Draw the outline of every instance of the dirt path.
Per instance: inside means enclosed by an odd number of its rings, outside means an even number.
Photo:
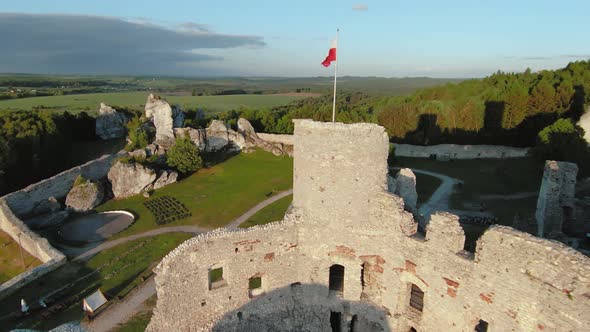
[[[119,325],[125,323],[138,312],[144,302],[150,297],[156,293],[155,284],[152,276],[130,294],[125,297],[122,301],[112,305],[89,324],[87,328],[96,332],[110,331]],[[185,226],[176,226],[156,229],[103,243],[77,255],[73,261],[85,260],[102,251],[136,239],[151,236],[173,232],[183,232],[197,234],[212,230],[196,226],[187,225]],[[261,202],[225,226],[226,228],[235,229],[258,211],[282,198],[292,194],[293,190],[289,189],[271,197]]]
[[[180,226],[176,226],[160,228],[147,231],[142,233],[129,236],[105,242],[98,245],[92,245],[80,248],[76,247],[60,246],[60,250],[68,256],[75,256],[72,261],[78,261],[88,259],[94,255],[102,251],[137,239],[168,233],[178,232],[191,233],[195,235],[213,230],[212,229],[189,225],[182,225]],[[247,211],[243,214],[229,223],[224,227],[232,229],[236,228],[260,210],[282,198],[292,194],[294,190],[290,189],[289,190],[283,191],[261,202]]]
[[[88,329],[95,332],[106,332],[115,329],[118,325],[126,322],[139,312],[144,302],[156,293],[154,277],[152,276],[137,288],[130,294],[125,297],[124,300],[116,304],[112,305],[103,312],[95,319],[89,323],[86,327]]]

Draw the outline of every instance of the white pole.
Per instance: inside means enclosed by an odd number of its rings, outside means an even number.
[[[337,29],[336,40],[336,58],[335,65],[334,80],[334,84],[333,103],[333,107],[332,122],[335,122],[335,113],[336,99],[336,95],[337,75],[337,69],[338,65],[339,49],[338,41],[339,29]]]

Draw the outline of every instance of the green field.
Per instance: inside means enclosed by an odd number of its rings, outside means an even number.
[[[23,272],[41,264],[39,260],[32,256],[26,251],[21,248],[8,234],[0,230],[0,284],[5,282]],[[21,249],[22,251],[25,267],[23,268],[21,257]]]
[[[257,225],[261,225],[269,223],[274,221],[278,221],[282,219],[285,213],[292,201],[293,197],[292,195],[288,195],[267,206],[259,211],[238,227],[242,228],[246,228],[251,227]]]
[[[65,265],[41,278],[34,281],[0,302],[0,317],[5,317],[0,320],[0,325],[9,329],[17,327],[23,327],[46,330],[69,321],[83,319],[83,313],[80,303],[81,299],[97,289],[101,289],[109,301],[116,301],[117,297],[125,296],[135,287],[140,284],[145,277],[151,273],[150,268],[165,255],[192,235],[184,233],[170,233],[162,235],[135,240],[101,252],[86,262],[69,262]],[[45,319],[35,309],[38,298],[71,283],[73,285],[49,297],[49,301],[56,301],[48,305],[65,304],[67,299],[77,296],[72,304],[66,304],[66,308]],[[17,312],[21,298],[25,299],[35,312],[22,320],[6,317],[5,315]]]
[[[184,204],[192,213],[191,217],[166,224],[166,226],[187,225],[196,225],[211,229],[223,226],[244,213],[249,209],[273,194],[291,188],[293,172],[292,157],[277,157],[268,152],[259,150],[253,153],[241,153],[224,162],[206,169],[202,169],[185,179],[157,190],[149,199],[160,197],[165,195],[174,197]],[[112,200],[98,207],[97,211],[119,210],[123,209],[132,212],[138,217],[135,223],[126,230],[118,234],[117,237],[127,236],[160,227],[156,224],[153,216],[142,203],[149,200],[141,195],[137,195],[126,199]]]
[[[49,108],[58,111],[68,111],[73,113],[80,111],[96,112],[101,102],[114,106],[142,109],[149,93],[148,91],[136,92],[100,93],[54,96],[36,97],[16,99],[0,100],[0,110],[8,109],[15,110],[29,110],[35,107]],[[168,95],[164,93],[159,95],[172,104],[178,104],[184,109],[201,109],[213,113],[242,108],[264,109],[287,104],[295,100],[305,98],[300,96],[268,95],[227,95],[205,96],[186,96]]]

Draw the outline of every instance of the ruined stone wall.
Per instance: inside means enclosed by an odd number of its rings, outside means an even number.
[[[0,299],[4,298],[31,281],[55,269],[65,263],[66,257],[60,252],[51,246],[48,241],[29,229],[22,221],[15,216],[4,198],[0,198],[0,229],[9,234],[14,241],[20,244],[22,248],[44,263],[31,270],[25,272],[0,285]]]
[[[544,172],[537,202],[537,209],[535,213],[538,229],[538,235],[542,237],[554,237],[559,236],[562,232],[563,221],[569,212],[573,217],[575,202],[575,187],[578,168],[575,163],[547,160],[545,164]]]
[[[8,194],[3,197],[6,201],[8,205],[17,216],[21,217],[31,212],[34,207],[42,201],[46,200],[50,197],[61,198],[65,197],[71,189],[76,178],[80,175],[89,180],[96,181],[105,177],[111,167],[114,160],[122,155],[122,152],[118,154],[107,155],[70,169],[51,177],[30,185],[24,189]]]
[[[294,140],[293,135],[281,134],[280,134],[279,134],[257,133],[257,136],[261,139],[268,142],[273,143],[278,143],[286,145],[294,145]]]
[[[381,127],[374,125],[319,124],[306,121],[295,121],[294,207],[284,221],[247,231],[216,233],[187,241],[164,259],[157,269],[158,303],[147,331],[188,330],[228,330],[247,331],[270,330],[331,331],[331,317],[335,312],[343,329],[355,331],[407,331],[412,327],[419,331],[473,331],[480,320],[488,322],[490,331],[590,331],[590,258],[559,243],[539,238],[501,226],[493,226],[479,239],[475,253],[463,252],[465,236],[456,216],[446,213],[433,213],[424,237],[416,232],[417,226],[411,214],[403,210],[403,199],[385,191],[387,140]],[[220,264],[228,269],[227,285],[213,290],[207,288],[207,270]],[[249,300],[247,278],[253,275],[264,275],[265,293]],[[342,292],[329,290],[335,279],[329,272],[337,265],[344,267]],[[423,311],[409,306],[413,284],[423,292]]]
[[[268,292],[288,286],[297,280],[297,268],[299,264],[298,244],[296,228],[291,227],[296,220],[283,222],[236,231],[219,231],[202,235],[186,241],[164,258],[157,268],[155,278],[159,301],[150,325],[149,331],[189,331],[197,325],[204,329],[212,329],[229,309],[239,307],[249,303],[251,296],[258,295],[249,293],[249,278],[257,276],[262,277],[262,288],[256,292]],[[224,283],[210,288],[209,271],[222,267]],[[262,307],[259,312],[274,311],[273,307],[269,308]]]
[[[395,155],[405,157],[429,158],[432,155],[437,155],[438,159],[445,155],[452,159],[502,158],[514,158],[527,156],[529,149],[504,146],[488,145],[467,145],[445,144],[426,146],[403,144],[395,144]]]

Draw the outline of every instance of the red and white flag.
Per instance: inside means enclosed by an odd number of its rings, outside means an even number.
[[[329,67],[331,63],[331,62],[336,61],[336,60],[337,40],[333,40],[327,56],[323,62],[322,63],[323,66],[325,67]]]

